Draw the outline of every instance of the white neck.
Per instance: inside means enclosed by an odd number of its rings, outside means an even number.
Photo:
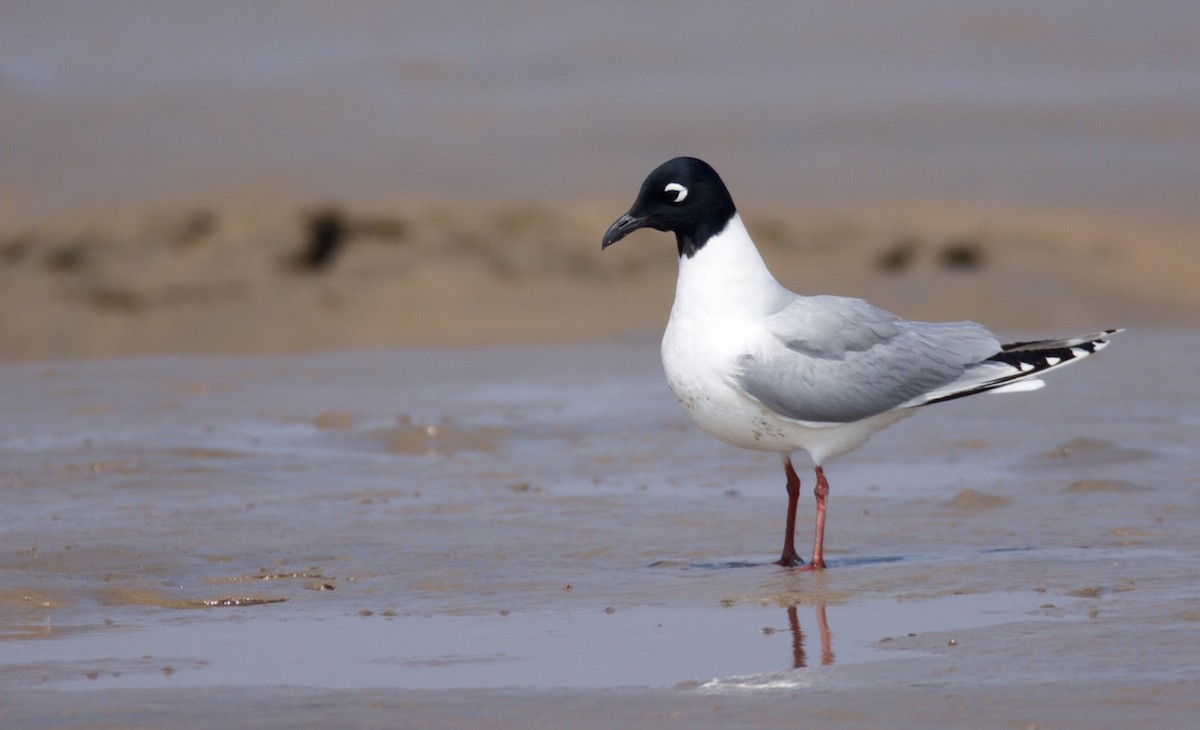
[[[774,279],[749,235],[739,215],[735,214],[721,232],[707,241],[691,258],[680,257],[674,310],[694,312],[707,310],[729,314],[764,313],[773,312],[782,298],[790,294]]]

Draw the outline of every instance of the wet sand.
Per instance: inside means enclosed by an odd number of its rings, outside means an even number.
[[[811,722],[826,727],[899,726],[1187,726],[1197,710],[1200,536],[1196,478],[1200,400],[1175,384],[1196,352],[1194,332],[1128,332],[1096,360],[1062,373],[1038,394],[980,397],[929,409],[833,465],[827,572],[817,575],[773,567],[785,499],[776,458],[719,446],[686,422],[663,386],[653,340],[566,346],[353,352],[273,358],[169,358],[4,365],[0,441],[4,503],[0,722],[12,727],[175,724],[552,726],[566,724],[701,726]]]

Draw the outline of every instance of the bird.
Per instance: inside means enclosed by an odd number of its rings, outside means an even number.
[[[723,180],[709,164],[694,157],[678,157],[661,164],[646,177],[632,206],[607,229],[601,241],[602,251],[638,229],[648,228],[675,234],[679,265],[675,296],[660,348],[667,384],[685,413],[705,432],[732,446],[780,454],[786,478],[787,508],[783,548],[777,565],[806,570],[825,570],[824,537],[829,485],[823,467],[831,460],[862,446],[874,433],[909,416],[922,407],[984,392],[1003,393],[1036,390],[1044,385],[1041,374],[1072,364],[1103,349],[1120,328],[1080,336],[1002,344],[985,326],[969,321],[934,323],[905,320],[862,299],[828,295],[803,296],[787,289],[771,274],[752,239]],[[793,462],[805,453],[814,467],[816,507],[812,555],[807,565],[795,548],[795,522],[801,484]]]

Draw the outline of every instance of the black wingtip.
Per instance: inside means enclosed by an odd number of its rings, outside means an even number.
[[[1001,352],[1012,352],[1019,351],[1052,349],[1077,346],[1092,345],[1102,347],[1115,335],[1125,331],[1124,328],[1112,328],[1095,333],[1069,338],[1024,341],[1005,344],[1001,347]]]
[[[1002,345],[1001,351],[988,358],[981,363],[1005,366],[1012,369],[1007,373],[967,389],[929,400],[921,405],[944,402],[980,393],[1017,385],[1021,381],[1035,380],[1042,374],[1085,358],[1105,348],[1113,336],[1122,332],[1120,327],[1079,337],[1045,340],[1018,342]]]

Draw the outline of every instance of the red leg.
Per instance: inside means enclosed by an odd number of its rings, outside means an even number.
[[[815,470],[817,479],[817,483],[814,489],[814,494],[817,502],[814,535],[814,543],[813,556],[810,567],[814,569],[822,569],[826,567],[823,557],[823,544],[826,515],[826,504],[829,491],[829,486],[821,466],[816,466]]]
[[[776,563],[782,566],[790,567],[802,564],[802,559],[797,552],[794,546],[794,540],[796,513],[801,485],[800,480],[791,463],[790,457],[785,455],[783,459],[787,478],[787,486],[788,502],[785,539],[780,559]]]

